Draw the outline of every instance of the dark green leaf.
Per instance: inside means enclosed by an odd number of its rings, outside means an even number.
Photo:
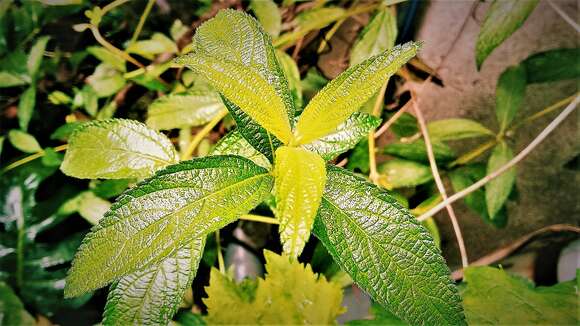
[[[524,99],[526,86],[526,71],[525,66],[520,65],[507,68],[499,78],[496,89],[496,115],[500,128],[500,132],[504,132],[513,120]]]
[[[404,137],[409,137],[414,135],[418,133],[419,131],[416,118],[410,114],[405,112],[396,120],[390,128],[399,138]]]
[[[393,143],[389,144],[382,149],[383,153],[407,159],[425,163],[429,163],[426,147],[424,142],[421,138],[410,143]],[[432,146],[435,158],[438,163],[453,161],[456,157],[455,152],[447,145],[441,142],[433,142]]]
[[[100,222],[84,240],[80,249],[76,256],[68,276],[65,291],[67,297],[75,296],[101,287],[119,277],[160,261],[169,255],[176,248],[182,247],[189,239],[202,237],[234,221],[239,215],[247,212],[263,200],[271,191],[273,180],[266,170],[256,165],[247,159],[235,156],[212,156],[204,158],[196,159],[171,166],[123,194]],[[101,271],[95,274],[94,270]]]
[[[105,199],[109,199],[117,196],[123,193],[129,186],[134,180],[128,179],[112,179],[110,180],[95,180],[91,181],[90,186],[92,192],[98,196]]]
[[[364,139],[358,143],[354,148],[348,160],[346,167],[350,170],[354,172],[359,172],[365,174],[369,174],[369,161],[368,140]]]
[[[378,166],[378,172],[380,173],[380,177],[379,181],[382,186],[388,189],[417,186],[432,180],[433,179],[430,167],[416,162],[400,159],[393,159],[383,163]]]
[[[20,129],[24,131],[28,130],[28,126],[33,114],[36,102],[36,90],[35,85],[32,85],[24,91],[21,95],[18,105],[18,117]]]
[[[476,62],[478,70],[485,60],[497,46],[498,46],[516,31],[524,22],[537,5],[538,0],[494,0],[487,13],[477,39],[476,48]]]
[[[455,286],[449,278],[449,270],[428,231],[420,225],[412,215],[383,190],[340,168],[328,166],[326,188],[314,229],[315,234],[320,239],[343,270],[347,271],[356,283],[371,295],[371,297],[398,317],[412,324],[429,324],[438,325],[447,324],[460,325],[465,324],[459,297]]]
[[[76,121],[74,122],[66,123],[57,128],[50,136],[51,141],[52,140],[56,140],[67,141],[70,136],[74,130],[85,122],[80,121]]]
[[[480,325],[486,324],[497,325],[576,325],[580,322],[580,316],[578,312],[578,290],[574,280],[549,287],[535,287],[531,281],[518,276],[511,276],[503,270],[484,266],[467,268],[464,276],[465,288],[462,292],[465,310],[469,324]]]
[[[529,57],[520,64],[525,67],[527,74],[527,83],[537,83],[570,79],[576,79],[580,77],[580,60],[578,59],[580,56],[580,48],[572,48],[570,49],[558,49],[537,53]]]
[[[13,325],[24,326],[35,326],[37,321],[26,311],[21,301],[20,300],[9,286],[3,282],[0,282],[0,325],[4,325],[9,326]]]
[[[148,325],[167,325],[177,310],[182,300],[183,295],[195,277],[204,248],[205,238],[194,240],[174,252],[157,264],[153,264],[143,269],[124,276],[111,286],[105,308],[103,325],[127,325],[131,324]]]
[[[61,164],[63,159],[63,155],[60,153],[56,152],[53,148],[48,147],[44,149],[44,154],[41,159],[42,164],[46,165],[47,166],[57,167]]]
[[[486,184],[485,189],[487,208],[490,218],[493,220],[508,198],[515,183],[516,173],[515,166],[504,173]],[[500,142],[493,150],[488,162],[487,169],[487,174],[491,174],[510,161],[513,157],[513,152],[505,142]]]
[[[316,95],[329,81],[329,80],[324,77],[320,72],[313,67],[308,70],[305,77],[301,82],[301,86],[303,91],[303,95],[306,103]]]
[[[381,119],[375,117],[364,113],[355,112],[343,123],[338,126],[335,132],[325,136],[308,144],[303,145],[304,148],[317,153],[326,160],[331,160],[343,153],[352,148],[363,139],[368,136],[369,132],[380,126]]]

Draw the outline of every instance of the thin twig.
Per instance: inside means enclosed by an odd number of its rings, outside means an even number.
[[[547,0],[548,4],[560,15],[563,20],[567,22],[570,26],[574,28],[577,33],[580,33],[580,25],[579,25],[571,18],[559,7],[555,4],[555,1],[551,0]]]
[[[31,155],[25,157],[8,165],[1,170],[0,174],[3,174],[17,167],[27,163],[44,156],[46,152],[43,150],[38,152]],[[54,152],[59,152],[67,149],[68,145],[69,144],[65,144],[53,148]]]
[[[197,133],[190,143],[187,149],[182,156],[182,160],[186,160],[191,158],[195,149],[201,141],[228,113],[228,110],[223,110],[217,115]]]
[[[580,95],[577,95],[573,102],[568,105],[532,142],[516,156],[506,164],[492,173],[470,186],[453,195],[418,218],[419,221],[423,221],[432,216],[438,212],[447,205],[452,203],[468,195],[486,184],[490,181],[507,171],[521,161],[533,150],[567,117],[575,110],[580,100]]]
[[[378,138],[390,128],[398,119],[403,113],[407,111],[407,110],[411,105],[411,101],[408,101],[403,107],[396,112],[393,116],[389,118],[389,120],[385,123],[375,132],[374,137],[376,139]]]
[[[369,166],[370,171],[369,178],[373,183],[378,184],[379,176],[377,171],[376,156],[376,151],[374,131],[370,131],[368,135]],[[377,117],[380,117],[383,106],[386,89],[388,84],[388,79],[383,85],[379,91],[373,107],[372,114]]]
[[[244,220],[249,221],[258,222],[270,224],[279,224],[279,221],[275,218],[258,215],[252,214],[244,214],[239,217],[240,220]]]
[[[447,194],[438,170],[436,161],[425,121],[414,97],[410,100],[413,102],[413,108],[417,118],[424,140],[430,165],[435,182],[440,193],[444,201],[447,199]],[[452,206],[449,204],[446,206],[457,240],[460,252],[462,264],[464,268],[468,266],[468,258],[466,249],[459,224]]]
[[[130,45],[136,42],[141,32],[145,22],[155,2],[155,0],[149,0],[141,16],[137,26],[134,32],[130,41]]]

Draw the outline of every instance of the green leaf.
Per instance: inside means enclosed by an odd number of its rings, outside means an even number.
[[[36,325],[36,321],[25,309],[22,303],[10,287],[5,282],[0,282],[0,325],[7,325],[32,326]]]
[[[301,253],[310,236],[310,232],[319,206],[326,178],[325,162],[319,155],[304,149],[283,146],[278,148],[276,152],[274,167],[276,206],[276,216],[280,223],[279,230],[284,252],[292,257],[298,257]]]
[[[92,86],[87,84],[82,89],[78,95],[80,99],[80,106],[84,107],[85,111],[94,117],[97,113],[98,109],[98,95],[95,90]],[[77,99],[77,95],[75,95],[74,101],[78,100]],[[74,102],[73,101],[73,106],[76,106]]]
[[[350,170],[354,172],[359,172],[365,174],[369,174],[369,158],[368,143],[368,139],[363,139],[355,146],[351,154],[348,159],[346,167]]]
[[[124,192],[135,180],[129,179],[111,179],[109,180],[93,180],[89,185],[89,187],[94,194],[102,198],[107,199],[113,198],[118,196]]]
[[[571,79],[576,79],[580,77],[580,63],[578,59],[580,56],[580,48],[573,48],[569,49],[556,49],[538,53],[532,55],[522,62],[521,65],[524,66],[527,73],[527,83],[537,83]]]
[[[0,71],[0,88],[6,88],[10,87],[26,85],[30,82],[30,78],[29,77],[20,75],[14,72],[8,71]]]
[[[191,126],[199,126],[205,124],[215,117],[217,114],[226,109],[220,97],[216,92],[210,91],[191,91],[187,93],[166,95],[157,99],[149,106],[146,124],[152,128],[160,130],[166,130]]]
[[[400,138],[405,137],[411,137],[419,132],[419,128],[417,123],[417,119],[412,115],[406,112],[404,112],[392,125],[390,128],[396,136]]]
[[[98,97],[107,97],[116,94],[126,84],[126,80],[123,78],[122,74],[118,71],[114,67],[107,63],[100,63],[97,67],[92,75],[87,78],[87,83],[93,88],[95,92]]]
[[[267,273],[266,278],[257,281],[245,280],[237,285],[231,278],[220,273],[215,269],[211,270],[210,285],[206,289],[208,296],[204,301],[208,308],[208,315],[205,320],[210,324],[227,324],[268,325],[296,324],[326,325],[335,323],[336,317],[344,311],[340,306],[342,299],[342,291],[338,285],[327,281],[324,276],[314,274],[309,265],[304,266],[295,260],[291,260],[286,256],[279,256],[269,251],[264,251]]]
[[[156,55],[164,53],[178,53],[177,45],[168,37],[161,33],[154,33],[150,40],[146,40],[138,41],[131,44],[127,47],[126,51],[129,53],[134,53],[139,55],[147,59],[152,60]]]
[[[505,205],[499,210],[494,219],[490,219],[489,216],[486,203],[486,197],[484,189],[478,189],[465,197],[464,201],[468,208],[480,216],[485,222],[498,228],[505,227],[507,223],[507,212]],[[458,192],[470,186],[481,179],[486,176],[486,168],[485,164],[472,164],[454,170],[449,173],[450,180],[454,191]]]
[[[183,24],[183,23],[180,19],[176,19],[172,24],[170,30],[170,34],[172,39],[177,43],[181,37],[182,37],[189,31],[189,27],[188,26]]]
[[[289,87],[296,109],[301,111],[303,99],[302,94],[302,86],[300,77],[300,73],[297,65],[293,58],[284,52],[276,49],[276,56],[279,63],[287,79]]]
[[[457,140],[461,139],[486,136],[494,136],[493,132],[479,123],[470,119],[453,118],[449,119],[438,120],[428,123],[427,127],[430,138],[435,141]]]
[[[500,128],[500,132],[504,132],[513,120],[524,99],[526,86],[526,70],[523,64],[506,69],[501,75],[498,81],[496,89],[496,115]]]
[[[238,130],[234,130],[223,137],[220,140],[212,151],[210,155],[236,155],[244,157],[251,160],[256,164],[267,169],[271,168],[271,165],[267,158],[261,153],[256,150],[241,134]]]
[[[324,77],[315,67],[311,67],[307,72],[305,78],[301,81],[301,85],[303,92],[303,96],[305,100],[305,103],[309,101],[327,84],[328,84],[329,80]]]
[[[27,68],[27,55],[20,50],[16,50],[8,53],[0,62],[0,88],[18,86],[27,84],[31,83],[31,77],[28,73]]]
[[[491,53],[494,49],[502,43],[518,29],[519,29],[536,6],[539,0],[512,0],[508,1],[500,0],[494,0],[487,12],[483,24],[479,33],[476,45],[476,62],[478,70],[485,60]]]
[[[122,277],[119,281],[113,284],[110,289],[105,308],[103,325],[127,325],[131,324],[148,325],[167,325],[179,307],[186,289],[190,286],[196,274],[199,263],[203,253],[205,238],[203,237],[191,241],[183,247],[176,250],[166,258],[159,263],[151,265],[143,269]]]
[[[126,192],[116,201],[106,215],[85,239],[75,258],[68,276],[65,291],[65,297],[72,297],[99,288],[120,277],[161,261],[178,248],[182,247],[191,239],[200,238],[234,221],[239,215],[247,212],[263,200],[271,191],[273,180],[266,170],[243,158],[234,156],[211,156],[184,162],[171,166]]]
[[[99,178],[113,179],[134,178],[141,178],[149,176],[157,170],[171,164],[178,162],[178,156],[173,146],[168,138],[140,123],[132,120],[116,119],[110,119],[86,123],[76,128],[69,139],[69,143],[61,169],[65,174],[73,177],[94,179]]]
[[[89,53],[101,61],[101,62],[106,63],[113,67],[117,70],[121,72],[126,72],[125,60],[121,57],[105,48],[97,46],[92,46],[87,48],[87,52]]]
[[[430,167],[416,162],[400,159],[392,159],[379,165],[378,170],[380,177],[379,181],[382,186],[388,189],[407,187],[411,187],[423,184],[433,179]]]
[[[80,121],[76,121],[72,122],[66,123],[57,128],[50,136],[51,141],[52,140],[56,140],[67,141],[70,136],[75,129],[81,125],[85,123],[86,122]]]
[[[465,323],[458,293],[449,276],[449,270],[444,261],[429,232],[418,223],[414,217],[386,192],[360,178],[340,168],[327,166],[327,183],[314,229],[315,235],[320,239],[342,269],[349,273],[353,280],[375,300],[398,317],[411,324],[439,325],[446,324],[461,325]]]
[[[306,144],[332,132],[354,112],[379,90],[384,83],[403,65],[417,53],[421,44],[409,42],[401,46],[396,46],[391,50],[370,58],[355,66],[348,69],[324,87],[309,103],[304,110],[298,121],[295,133],[299,144]]]
[[[344,122],[337,127],[335,132],[325,136],[308,144],[302,145],[302,147],[318,154],[327,161],[332,159],[352,148],[363,139],[368,136],[369,132],[373,130],[379,126],[382,120],[371,115],[359,112],[355,112]]]
[[[485,266],[483,267],[470,267],[465,270],[464,279],[466,285],[462,293],[466,315],[470,324],[479,325],[487,324],[500,325],[577,325],[580,321],[578,310],[579,297],[574,280],[549,287],[535,287],[532,282],[519,276],[513,276],[502,270]]]
[[[3,148],[5,137],[6,136],[0,136],[0,155],[1,155]]]
[[[31,85],[21,94],[18,105],[18,117],[20,129],[27,131],[30,120],[33,114],[36,102],[36,89],[35,85]]]
[[[283,47],[288,46],[310,32],[316,30],[321,29],[342,18],[346,13],[345,9],[338,7],[318,7],[300,13],[295,19],[296,28],[292,32],[286,33],[277,38],[274,43],[278,47]]]
[[[280,34],[282,22],[282,18],[279,10],[276,4],[271,0],[250,0],[250,6],[251,10],[252,10],[265,31],[272,37],[276,37]]]
[[[392,326],[407,326],[408,324],[402,321],[387,310],[386,310],[376,303],[372,303],[371,308],[371,312],[374,318],[373,319],[369,319],[355,320],[349,321],[344,325],[351,326],[368,326],[372,325],[381,326],[387,325]]]
[[[353,66],[367,59],[372,56],[376,55],[388,50],[394,46],[397,36],[398,31],[396,18],[393,14],[390,8],[386,7],[379,11],[378,11],[370,21],[360,33],[351,50],[350,57],[350,65]]]
[[[387,144],[381,151],[385,154],[391,155],[406,159],[424,163],[429,163],[427,152],[424,140],[419,139],[409,143],[401,143],[403,142]],[[456,156],[455,152],[447,145],[441,142],[433,142],[432,146],[435,158],[437,162],[448,162],[454,160]]]
[[[486,184],[485,189],[487,209],[490,217],[493,220],[508,198],[515,183],[516,173],[515,168],[512,168]],[[513,152],[505,142],[500,142],[493,150],[487,165],[487,174],[493,173],[498,169],[509,162],[513,157]]]
[[[212,57],[204,56],[200,54],[193,56],[186,57],[186,65],[207,79],[223,96],[236,105],[250,117],[274,135],[284,143],[289,143],[292,137],[291,128],[284,104],[271,85],[258,74],[251,69],[241,64]]]
[[[282,69],[276,58],[275,52],[269,37],[254,18],[242,12],[233,10],[222,10],[213,18],[198,28],[194,37],[194,53],[203,53],[216,59],[233,62],[244,65],[258,74],[273,87],[276,93],[283,101],[288,118],[294,117],[294,104],[287,82]],[[275,149],[282,144],[271,135],[261,126],[235,105],[228,101],[224,101],[230,112],[235,119],[242,134],[252,145],[272,161]],[[240,44],[247,45],[241,48]]]
[[[102,219],[106,212],[110,210],[111,206],[110,202],[99,197],[91,191],[85,191],[79,195],[79,204],[78,211],[80,215],[92,225],[96,225]]]
[[[27,63],[27,70],[30,77],[35,78],[42,61],[45,49],[50,37],[46,36],[42,36],[44,37],[40,37],[32,47],[28,56]]]
[[[15,129],[13,129],[8,132],[8,138],[11,144],[17,149],[23,152],[28,153],[34,153],[42,151],[42,149],[39,144],[35,137],[23,131]]]
[[[62,163],[63,155],[60,153],[56,152],[53,148],[49,147],[48,147],[44,149],[44,154],[41,159],[42,164],[46,166],[50,166],[57,167]]]

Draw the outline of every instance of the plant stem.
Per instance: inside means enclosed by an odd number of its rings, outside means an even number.
[[[407,111],[407,110],[411,105],[411,101],[409,101],[400,109],[385,123],[374,133],[374,138],[376,139],[378,138],[390,128],[398,119],[403,113]]]
[[[91,31],[97,42],[105,48],[129,62],[139,67],[140,68],[144,68],[145,66],[125,52],[119,49],[102,37],[99,30],[97,26],[89,25]]]
[[[561,108],[573,101],[576,96],[580,95],[580,93],[576,93],[576,94],[564,99],[557,102],[534,114],[526,118],[522,121],[514,125],[509,131],[514,131],[523,125],[534,121],[542,117],[547,114],[548,114]]]
[[[553,2],[555,1],[547,1],[550,6],[560,15],[562,19],[568,23],[571,27],[573,27],[576,32],[576,33],[580,33],[580,25],[577,24],[576,21],[571,18],[559,7]]]
[[[101,9],[101,15],[103,16],[108,12],[113,9],[130,1],[131,0],[116,0],[108,4]]]
[[[186,160],[191,159],[192,155],[196,148],[204,137],[228,114],[228,110],[223,110],[216,115],[210,122],[203,127],[203,129],[198,132],[192,140],[186,150],[183,154],[181,159]]]
[[[438,170],[436,161],[425,121],[421,111],[420,110],[414,97],[410,100],[413,101],[413,108],[423,135],[424,140],[431,169],[438,189],[444,201],[447,199],[447,194]],[[454,211],[451,205],[447,203],[446,207],[454,230],[456,236],[461,257],[462,265],[464,268],[468,266],[468,258],[461,230]]]
[[[216,246],[218,265],[219,269],[222,274],[226,274],[226,270],[223,256],[222,252],[221,243],[220,231],[218,229],[216,232],[215,230]]]
[[[41,157],[45,155],[45,151],[43,150],[23,158],[10,164],[4,168],[2,170],[0,174],[3,174],[17,167],[27,163]],[[53,148],[54,152],[59,152],[67,149],[68,145],[69,144],[65,144]]]
[[[137,26],[130,41],[130,45],[136,42],[141,32],[145,22],[155,2],[155,0],[149,0],[141,16]]]
[[[455,167],[457,165],[462,165],[467,163],[478,157],[497,144],[498,139],[493,139],[489,141],[480,145],[474,149],[462,155],[455,160],[449,164],[449,168]]]
[[[248,221],[259,222],[276,225],[280,222],[275,218],[258,215],[252,214],[244,214],[239,217],[239,219]]]
[[[420,222],[434,215],[447,205],[452,203],[468,195],[478,189],[505,172],[521,161],[534,149],[567,117],[575,110],[580,100],[580,95],[576,95],[574,100],[523,150],[516,156],[503,166],[472,185],[453,195],[418,218]]]
[[[368,135],[369,166],[370,173],[369,176],[370,180],[375,184],[378,184],[379,176],[377,169],[376,156],[375,135],[374,131],[370,131]],[[380,117],[383,106],[385,93],[388,83],[388,79],[383,85],[379,91],[373,107],[372,114],[377,117]]]

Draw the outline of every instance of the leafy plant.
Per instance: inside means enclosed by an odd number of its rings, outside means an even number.
[[[270,166],[263,167],[246,158],[234,155],[214,155],[178,163],[176,152],[164,136],[139,123],[115,119],[85,124],[72,133],[61,170],[69,175],[84,178],[146,178],[117,199],[111,209],[84,240],[74,260],[66,282],[65,295],[71,298],[113,282],[104,316],[105,324],[132,322],[145,323],[166,323],[175,312],[184,291],[195,275],[207,235],[234,221],[269,197],[273,189],[276,201],[275,214],[280,223],[280,236],[286,254],[293,260],[300,255],[311,231],[320,239],[340,267],[349,273],[353,280],[379,303],[404,320],[416,324],[465,324],[457,290],[449,278],[449,271],[428,231],[416,222],[414,217],[386,192],[340,168],[324,162],[355,144],[365,134],[356,130],[374,128],[375,123],[356,111],[406,62],[416,54],[421,44],[409,43],[371,57],[350,68],[323,88],[308,104],[295,120],[297,110],[285,76],[268,35],[253,18],[238,11],[225,10],[198,28],[194,37],[193,52],[176,60],[205,78],[221,95],[229,112],[237,123],[237,130],[216,146],[223,152],[242,146],[251,154],[248,144],[264,157]]]

